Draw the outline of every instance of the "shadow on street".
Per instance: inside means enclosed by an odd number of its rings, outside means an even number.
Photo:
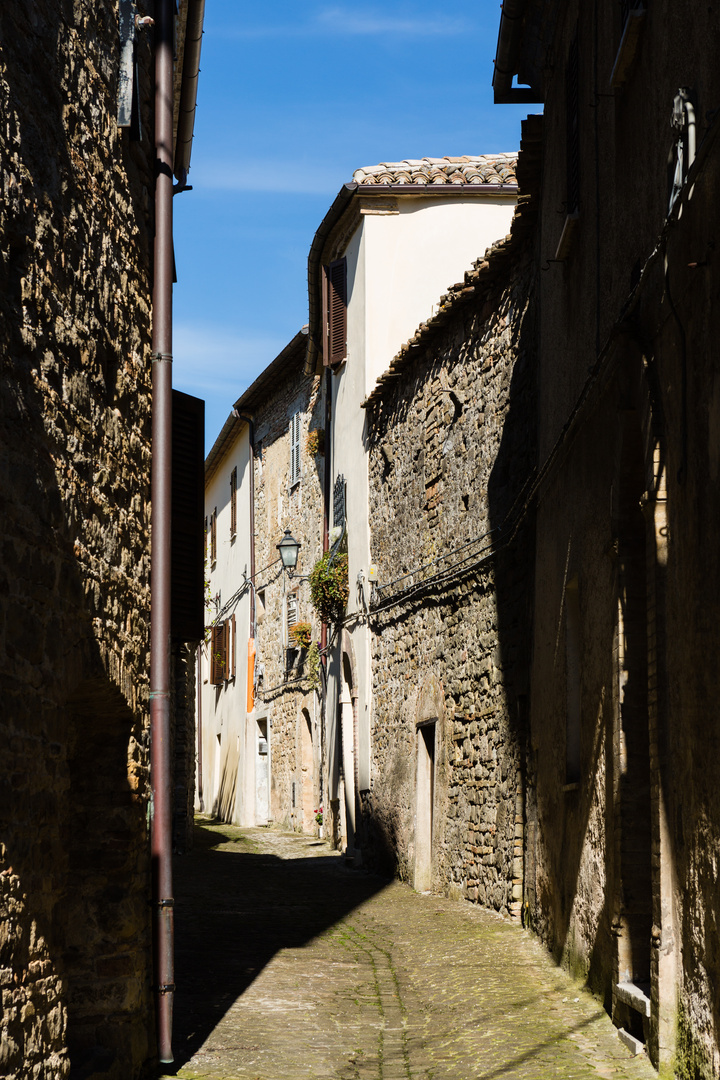
[[[175,859],[174,873],[176,949],[175,954],[174,1066],[164,1068],[164,1075],[173,1075],[192,1057],[227,1011],[281,949],[300,947],[332,926],[359,905],[384,888],[388,880],[347,869],[337,854],[317,855],[319,848],[329,851],[324,842],[306,838],[308,857],[290,859],[255,852],[252,839],[233,826],[195,824],[194,851]]]

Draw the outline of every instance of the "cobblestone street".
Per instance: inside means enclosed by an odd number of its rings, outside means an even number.
[[[599,1004],[558,970],[528,932],[470,905],[414,892],[410,887],[345,869],[341,858],[319,840],[265,829],[241,829],[204,823],[196,832],[196,851],[177,861],[177,983],[174,1048],[177,1062],[163,1075],[211,1080],[367,1080],[454,1080],[555,1077],[577,1080],[601,1077],[651,1078],[656,1075],[645,1058],[631,1058]]]

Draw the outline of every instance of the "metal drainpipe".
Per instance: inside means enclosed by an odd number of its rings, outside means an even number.
[[[173,267],[172,233],[173,163],[173,58],[174,0],[156,0],[156,66],[155,125],[156,164],[152,360],[152,450],[150,718],[151,722],[151,846],[153,893],[156,1014],[159,1061],[172,1063],[172,1023],[174,984],[174,932],[171,835],[172,822],[170,742],[170,620],[172,372],[172,301]]]

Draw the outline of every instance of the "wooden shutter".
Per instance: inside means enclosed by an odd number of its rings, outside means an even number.
[[[298,622],[298,597],[297,593],[291,593],[287,595],[286,606],[286,635],[289,648],[295,647],[289,633],[290,628]]]
[[[568,216],[579,211],[579,189],[580,185],[579,166],[580,147],[579,140],[579,59],[578,36],[576,31],[569,51],[566,81],[567,137],[567,201],[566,212]]]
[[[291,418],[290,429],[290,486],[292,486],[300,481],[301,476],[300,439],[301,425],[300,421],[301,417],[300,413],[296,412]]]
[[[210,519],[210,558],[211,564],[215,564],[217,557],[217,508],[215,508],[212,513]]]
[[[325,363],[333,366],[343,361],[346,356],[347,316],[347,260],[343,258],[333,262],[326,268],[324,293],[325,299],[327,334],[327,347],[324,354]]]
[[[211,661],[210,665],[211,673],[210,682],[214,685],[222,685],[226,677],[227,663],[227,623],[223,622],[212,627],[211,634]]]
[[[227,637],[227,679],[234,679],[236,674],[236,618],[234,613],[226,624],[227,629],[226,633]]]
[[[231,471],[230,482],[230,532],[231,538],[236,536],[237,528],[237,466]]]
[[[204,565],[205,558],[203,528],[204,478],[204,401],[173,389],[172,397],[171,610],[171,636],[175,642],[198,641],[204,636]]]

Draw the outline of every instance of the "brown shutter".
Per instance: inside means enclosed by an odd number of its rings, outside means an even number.
[[[236,618],[234,613],[228,623],[228,679],[234,679],[236,674]]]
[[[346,259],[344,258],[330,264],[327,269],[327,323],[328,331],[327,362],[333,366],[343,361],[346,356],[347,314],[347,268]]]
[[[215,564],[217,557],[217,508],[215,508],[210,519],[210,534],[211,564]]]
[[[211,649],[210,664],[211,675],[210,682],[214,685],[222,685],[225,677],[226,661],[226,623],[221,623],[212,627],[211,634],[210,651]]]

